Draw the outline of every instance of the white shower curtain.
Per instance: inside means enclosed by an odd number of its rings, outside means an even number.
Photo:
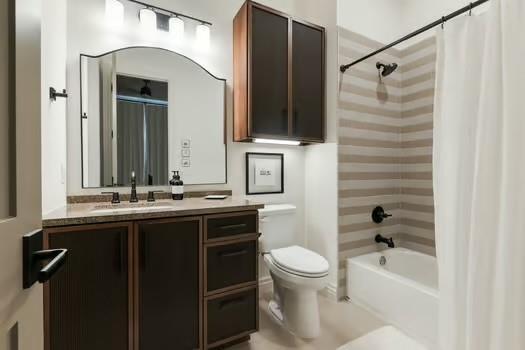
[[[436,243],[439,266],[440,300],[440,350],[525,350],[525,2],[521,0],[491,0],[488,12],[480,16],[462,17],[446,24],[444,30],[438,29],[438,53],[434,137],[434,175]]]

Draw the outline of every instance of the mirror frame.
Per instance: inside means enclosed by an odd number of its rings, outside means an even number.
[[[79,113],[80,119],[80,145],[81,159],[80,163],[81,171],[81,185],[82,189],[125,188],[123,187],[106,187],[98,186],[88,187],[84,186],[84,170],[83,166],[84,162],[83,141],[83,117],[82,112],[83,108],[82,91],[82,58],[98,58],[121,51],[132,49],[155,49],[165,51],[169,53],[177,55],[182,58],[197,66],[213,78],[223,82],[224,94],[224,124],[223,136],[225,151],[225,167],[224,172],[225,178],[225,182],[217,183],[208,183],[188,184],[188,186],[224,185],[228,183],[228,156],[227,133],[227,79],[218,77],[194,60],[186,56],[175,51],[160,47],[148,46],[128,46],[109,51],[98,55],[80,54],[79,59],[80,78],[79,81],[79,103],[80,109]],[[169,187],[168,182],[167,185],[153,186],[144,185],[136,187]]]

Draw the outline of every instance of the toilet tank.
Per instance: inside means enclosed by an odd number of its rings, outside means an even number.
[[[296,230],[296,207],[290,204],[274,204],[272,205],[266,205],[264,209],[259,209],[259,230],[262,234],[260,238],[260,246],[261,252],[268,252],[273,249],[281,248],[291,246],[295,244]]]

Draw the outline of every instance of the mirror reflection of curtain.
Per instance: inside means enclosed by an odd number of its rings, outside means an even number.
[[[117,161],[118,167],[117,178],[115,182],[118,185],[129,185],[131,182],[131,172],[135,170],[137,184],[145,184],[144,171],[144,104],[118,100],[117,103]]]
[[[112,161],[112,135],[113,95],[112,91],[113,77],[113,65],[114,55],[108,55],[100,58],[100,85],[100,126],[100,157],[101,161],[100,166],[100,172],[101,186],[105,187],[109,186],[113,186]]]
[[[147,104],[145,108],[146,112],[145,114],[146,136],[146,180],[148,185],[166,185],[169,177],[168,162],[168,106],[154,105]]]

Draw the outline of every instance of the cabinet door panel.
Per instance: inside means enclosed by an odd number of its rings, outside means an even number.
[[[288,29],[288,19],[257,7],[253,7],[252,15],[251,46],[251,99],[252,121],[252,131],[255,136],[259,135],[288,136]]]
[[[189,219],[181,219],[169,222],[155,222],[139,224],[139,237],[138,248],[139,270],[138,274],[139,286],[139,308],[138,312],[139,322],[139,338],[140,350],[161,349],[170,349],[175,347],[181,350],[199,349],[200,340],[200,302],[200,259],[201,221],[198,217]]]
[[[293,135],[298,138],[317,140],[321,140],[324,138],[325,90],[324,43],[324,33],[322,30],[299,23],[294,21],[292,25],[293,35],[293,111],[292,115]]]
[[[128,227],[102,227],[96,228],[87,228],[70,232],[50,233],[48,240],[49,248],[65,248],[69,250],[68,261],[49,283],[48,342],[50,350],[128,350],[129,331],[128,260]]]

